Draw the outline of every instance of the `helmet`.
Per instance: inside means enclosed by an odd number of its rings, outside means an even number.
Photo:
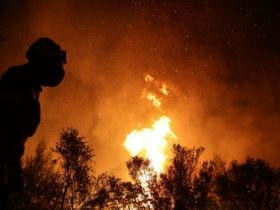
[[[66,63],[66,51],[61,50],[61,47],[52,40],[48,38],[44,37],[40,38],[33,43],[32,43],[30,47],[26,53],[26,56],[29,61],[29,62],[40,63],[46,63],[59,61],[58,62]]]
[[[32,72],[40,85],[45,86],[55,86],[59,84],[62,80],[64,78],[64,74],[63,63],[66,63],[66,52],[61,50],[61,47],[52,40],[48,38],[42,37],[44,38],[40,38],[33,43],[31,45],[26,54],[28,60],[32,67]]]

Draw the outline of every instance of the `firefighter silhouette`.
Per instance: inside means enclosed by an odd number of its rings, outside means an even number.
[[[48,86],[55,87],[64,79],[64,71],[63,66],[66,61],[66,52],[62,50],[59,45],[49,38],[40,38],[32,43],[26,54],[27,63],[19,66],[12,67],[4,72],[0,80],[0,209],[4,209],[8,198],[9,194],[18,191],[22,186],[22,182],[20,176],[20,159],[24,152],[24,145],[28,137],[32,136],[38,127],[40,120],[40,109],[39,96],[43,86]]]

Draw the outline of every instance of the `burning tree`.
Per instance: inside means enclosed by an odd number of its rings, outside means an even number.
[[[168,142],[167,141],[169,138],[176,139],[176,137],[170,128],[170,120],[167,116],[163,116],[153,124],[152,128],[137,129],[133,130],[130,134],[127,135],[124,145],[127,150],[131,153],[132,157],[138,155],[142,152],[144,152],[146,157],[150,161],[152,168],[156,171],[158,175],[163,172],[164,166],[167,158],[166,154],[165,154]]]
[[[161,182],[159,177],[157,173],[154,169],[149,160],[141,157],[135,156],[130,159],[127,163],[127,167],[129,172],[129,174],[133,181],[135,186],[138,188],[137,195],[138,206],[139,206],[145,209],[159,209],[157,210],[166,209],[170,209],[171,207],[170,199],[165,192],[164,186]]]
[[[147,128],[136,128],[127,135],[123,145],[129,152],[132,157],[127,163],[127,167],[130,175],[135,184],[139,189],[138,201],[141,203],[142,208],[155,209],[169,209],[170,206],[169,199],[164,196],[162,186],[159,182],[159,177],[164,171],[168,157],[167,153],[170,144],[170,140],[176,140],[177,138],[171,129],[170,125],[171,121],[167,115],[163,114],[160,118],[153,123],[151,127]],[[169,92],[169,88],[166,83],[155,79],[150,75],[146,74],[145,77],[146,86],[142,91],[142,97],[150,101],[157,110],[162,113],[163,111],[161,106],[163,97],[167,96]]]

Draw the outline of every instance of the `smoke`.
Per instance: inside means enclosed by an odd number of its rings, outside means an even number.
[[[27,153],[31,152],[38,141],[44,137],[52,146],[62,129],[71,126],[76,127],[94,148],[96,155],[95,167],[97,172],[108,171],[121,176],[125,176],[125,162],[129,157],[122,145],[126,135],[139,123],[148,125],[161,114],[147,102],[141,98],[141,91],[145,87],[144,76],[147,72],[156,79],[167,82],[173,89],[172,94],[163,100],[163,108],[170,118],[179,143],[186,146],[202,146],[206,148],[203,158],[211,158],[214,152],[226,159],[242,159],[248,156],[264,158],[274,164],[279,164],[278,152],[280,148],[279,138],[280,92],[279,78],[280,56],[279,30],[276,26],[279,21],[279,5],[272,5],[263,1],[237,1],[231,3],[220,1],[135,1],[112,1],[108,2],[84,0],[80,1],[58,1],[50,0],[39,3],[35,0],[19,1],[1,1],[0,2],[0,30],[6,39],[0,43],[0,66],[2,71],[13,65],[25,62],[24,53],[31,42],[41,36],[48,36],[58,42],[67,52],[66,78],[58,88],[45,88],[41,96],[42,120],[36,135],[29,140],[27,147]]]

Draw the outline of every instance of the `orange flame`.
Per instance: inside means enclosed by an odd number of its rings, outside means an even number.
[[[130,152],[131,156],[135,156],[140,154],[143,150],[145,152],[145,156],[151,161],[151,166],[153,167],[157,174],[163,173],[165,164],[167,157],[165,154],[165,150],[167,146],[167,139],[176,139],[175,135],[172,131],[170,127],[170,120],[167,116],[163,116],[153,124],[151,128],[137,129],[133,130],[130,134],[127,135],[124,143],[124,147]]]
[[[159,109],[161,105],[161,100],[158,98],[157,97],[154,93],[147,93],[146,96],[147,99],[151,101],[154,106]]]
[[[151,75],[147,74],[145,76],[145,81],[148,82],[152,82],[154,79]]]
[[[139,128],[132,131],[127,135],[123,145],[129,152],[131,156],[141,156],[150,160],[151,165],[157,174],[158,175],[164,171],[167,159],[167,152],[169,140],[175,140],[177,139],[175,135],[172,131],[170,127],[171,119],[163,114],[157,121],[156,120],[150,128]],[[161,106],[163,97],[168,95],[169,88],[166,83],[156,80],[150,75],[146,74],[144,78],[146,82],[146,86],[142,92],[142,96],[152,102],[152,105],[156,107],[159,111],[163,112]],[[149,177],[139,177],[142,183],[142,186],[145,188],[148,180],[145,180]]]
[[[157,109],[162,110],[160,109],[162,102],[162,96],[167,96],[168,94],[168,89],[166,83],[154,79],[151,75],[147,74],[146,76],[145,74],[145,80],[147,84],[145,88],[143,89],[142,93],[142,97],[147,99],[152,102],[153,106],[155,106]]]
[[[164,83],[163,82],[159,90],[165,95],[167,96],[168,94],[167,85]]]

